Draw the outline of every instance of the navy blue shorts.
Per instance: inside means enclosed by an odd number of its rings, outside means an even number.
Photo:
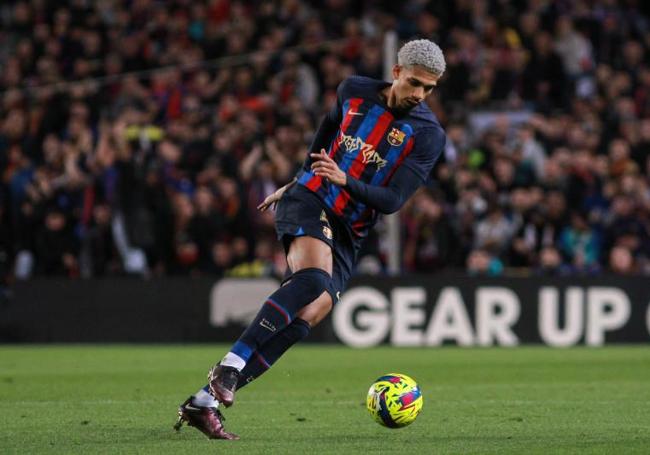
[[[288,253],[290,244],[295,237],[308,236],[319,239],[329,245],[333,253],[332,289],[328,289],[334,303],[338,301],[340,294],[345,288],[352,272],[360,246],[360,242],[355,240],[339,218],[328,210],[317,195],[300,184],[295,184],[286,191],[278,203],[276,210],[275,226],[278,238],[283,242],[285,253]]]

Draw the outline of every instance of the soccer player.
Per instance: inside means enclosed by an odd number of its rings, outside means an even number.
[[[405,44],[398,52],[398,63],[392,69],[393,83],[353,76],[343,81],[337,89],[337,103],[320,124],[310,149],[310,154],[294,180],[265,199],[257,208],[264,210],[276,206],[276,231],[285,248],[289,271],[280,288],[267,298],[253,321],[223,358],[208,373],[209,383],[179,406],[178,430],[184,421],[214,439],[239,439],[224,429],[219,404],[229,407],[234,403],[236,391],[264,373],[294,344],[304,338],[331,310],[350,277],[361,244],[380,213],[395,213],[426,179],[444,147],[445,133],[435,116],[423,101],[433,90],[446,67],[442,50],[430,40],[414,40]]]

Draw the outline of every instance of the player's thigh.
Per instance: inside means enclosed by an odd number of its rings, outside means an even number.
[[[298,312],[297,316],[309,323],[310,327],[314,327],[324,319],[331,310],[333,306],[332,298],[329,292],[325,291],[315,300],[303,308]]]
[[[332,251],[330,246],[322,240],[308,236],[295,237],[292,241],[287,256],[287,260],[289,267],[293,273],[306,268],[318,268],[326,271],[330,276],[332,275],[333,261]]]

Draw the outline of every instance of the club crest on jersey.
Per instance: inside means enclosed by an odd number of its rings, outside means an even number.
[[[331,240],[333,237],[333,233],[329,226],[323,226],[323,235],[329,240]]]
[[[388,142],[393,146],[399,146],[403,143],[406,133],[402,131],[397,128],[392,128],[392,130],[391,131],[387,137]]]

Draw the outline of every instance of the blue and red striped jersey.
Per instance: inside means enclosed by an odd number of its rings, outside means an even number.
[[[408,112],[400,112],[389,109],[379,92],[391,83],[364,77],[354,76],[343,81],[337,91],[337,103],[324,121],[338,126],[337,130],[318,144],[312,144],[311,152],[318,153],[320,146],[324,148],[341,169],[349,175],[367,184],[381,186],[387,186],[396,170],[401,166],[407,166],[424,182],[442,151],[446,140],[444,131],[436,117],[425,103],[420,103]],[[330,183],[311,172],[312,160],[308,158],[298,175],[298,182],[318,195],[332,212],[341,218],[357,237],[365,237],[369,228],[376,222],[378,214],[374,209],[354,199],[345,189]]]

